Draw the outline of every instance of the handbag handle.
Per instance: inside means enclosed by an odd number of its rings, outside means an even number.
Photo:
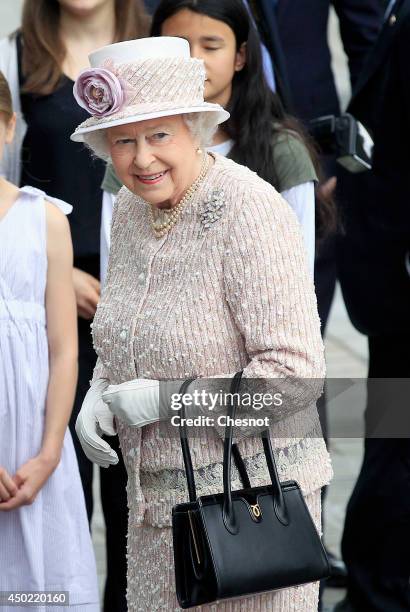
[[[225,430],[223,465],[223,486],[224,490],[223,517],[226,528],[232,533],[237,533],[238,529],[236,524],[232,501],[231,478],[231,457],[233,456],[244,488],[251,488],[249,477],[238,447],[232,443],[233,433],[233,422],[236,412],[236,404],[231,400],[230,409],[230,420]],[[261,434],[264,451],[272,484],[274,511],[279,521],[286,526],[289,522],[273,452],[269,431],[265,429]],[[187,481],[190,503],[197,500],[194,474],[188,440],[187,428],[184,422],[180,427],[180,438]],[[230,392],[232,398],[238,393],[243,372],[241,371],[236,373],[232,381]],[[194,379],[189,379],[182,384],[180,391],[181,396],[185,393],[189,385]],[[181,417],[185,418],[185,410],[182,404]]]
[[[195,480],[191,457],[188,440],[187,428],[185,423],[183,420],[183,424],[179,426],[180,438],[184,463],[187,482],[190,503],[197,500]],[[187,379],[182,385],[179,393],[181,398],[184,395],[188,387],[195,379]],[[185,417],[185,409],[183,403],[181,403],[181,415],[184,420]]]
[[[180,434],[180,438],[188,488],[189,498],[190,502],[194,502],[197,498],[195,480],[190,451],[188,439],[187,427],[185,423],[179,426]],[[236,444],[232,444],[232,450],[236,466],[239,473],[240,479],[244,488],[250,488],[251,486],[247,471],[239,450]],[[189,385],[196,379],[187,379],[182,385],[180,389],[180,396],[184,395]],[[185,409],[182,403],[181,412],[182,418],[185,418]]]
[[[232,500],[231,483],[231,454],[233,431],[233,422],[235,418],[236,410],[236,405],[233,399],[239,391],[241,381],[243,372],[241,371],[236,373],[233,379],[231,387],[230,420],[226,428],[224,444],[223,475],[224,496],[223,513],[223,519],[226,527],[230,532],[234,534],[238,532],[238,527],[236,523]],[[269,430],[263,430],[261,435],[265,456],[267,463],[272,485],[273,500],[275,513],[279,521],[286,526],[289,523],[286,508],[275,461],[269,433]]]

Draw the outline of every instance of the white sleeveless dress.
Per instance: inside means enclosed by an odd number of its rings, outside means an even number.
[[[0,464],[12,475],[24,463],[38,453],[41,447],[45,415],[45,404],[49,372],[45,309],[45,297],[47,266],[45,205],[43,192],[30,187],[20,189],[20,196],[0,222]],[[99,612],[96,567],[77,462],[70,433],[66,432],[60,464],[39,493],[33,504],[8,512],[0,512],[0,591],[69,591],[70,607],[43,606],[29,607],[39,612],[54,612],[58,610],[74,612]],[[70,205],[46,196],[66,214],[71,211]],[[27,607],[5,606],[0,609],[5,612],[26,611]]]

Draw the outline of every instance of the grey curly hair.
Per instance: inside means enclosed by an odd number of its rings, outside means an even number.
[[[215,125],[215,118],[214,113],[208,112],[198,112],[194,113],[185,113],[181,115],[192,135],[195,141],[197,141],[199,146],[205,148],[211,144],[213,136],[217,129],[217,125]],[[103,129],[85,133],[83,137],[85,145],[91,150],[94,155],[106,161],[110,161],[109,147],[107,140],[107,129]]]

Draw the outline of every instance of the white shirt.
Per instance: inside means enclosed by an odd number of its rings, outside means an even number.
[[[281,192],[282,197],[287,201],[297,216],[301,227],[308,259],[309,268],[313,277],[314,270],[315,248],[315,186],[314,181],[310,181],[298,185],[285,191]]]

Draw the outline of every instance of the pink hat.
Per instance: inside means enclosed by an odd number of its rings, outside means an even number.
[[[174,37],[152,37],[109,45],[94,52],[89,56],[91,68],[83,71],[76,80],[73,91],[78,104],[87,110],[92,116],[77,127],[70,139],[79,142],[87,142],[87,134],[110,127],[166,116],[188,113],[209,113],[211,122],[216,126],[229,118],[229,113],[219,105],[204,102],[205,68],[202,60],[191,58],[189,44],[185,39]]]

